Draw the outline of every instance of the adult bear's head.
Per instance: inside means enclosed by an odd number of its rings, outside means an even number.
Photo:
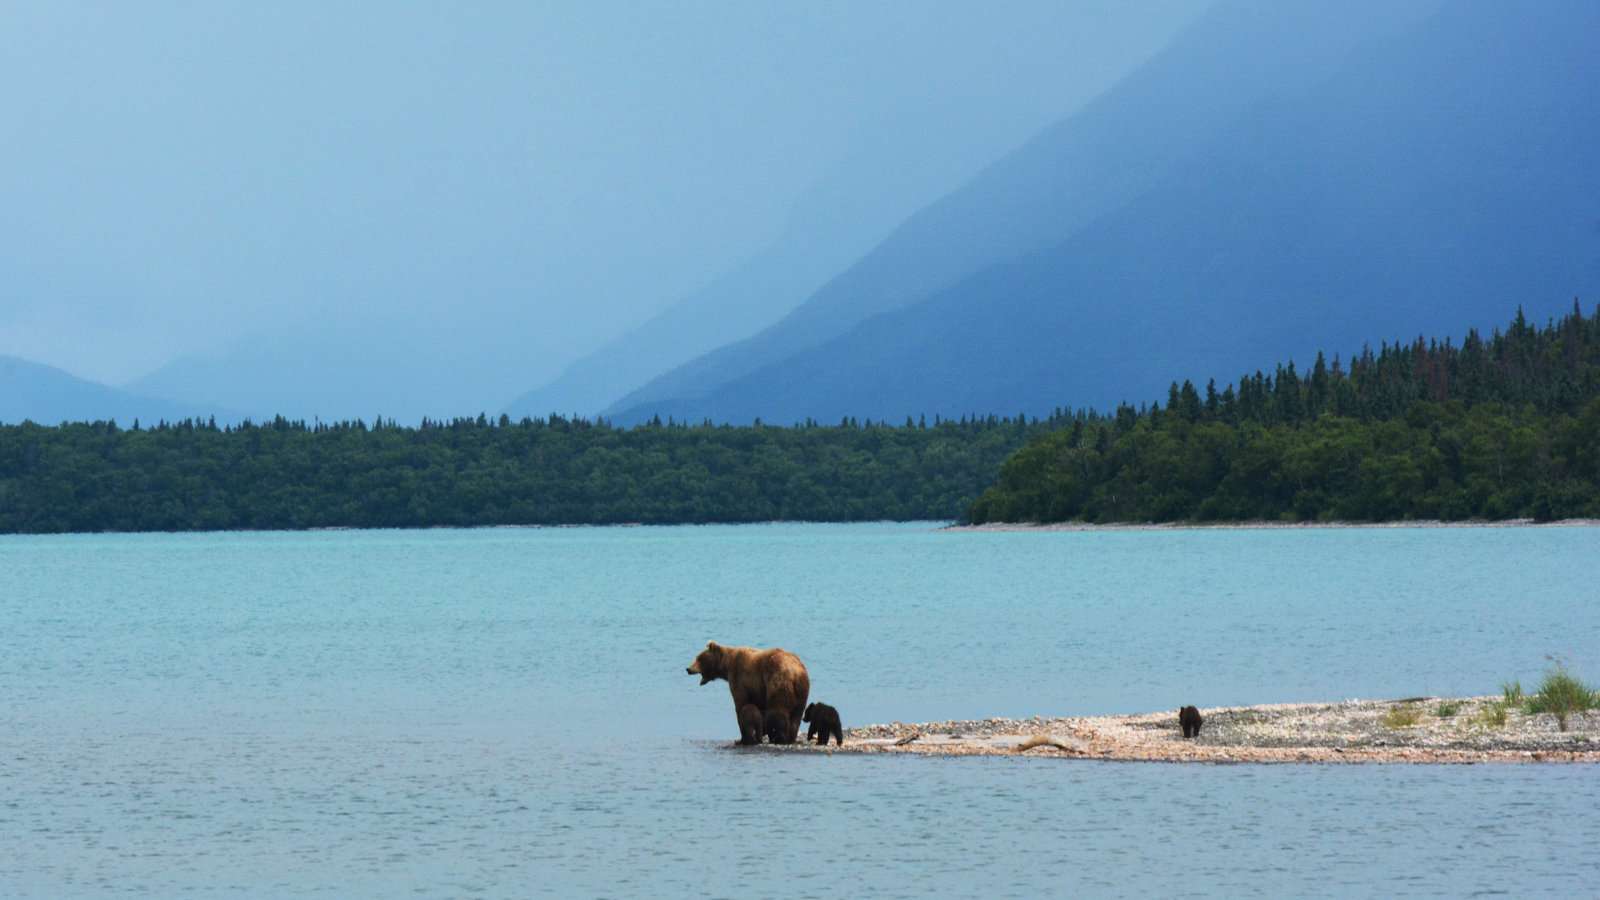
[[[715,679],[726,678],[726,672],[723,648],[713,641],[708,643],[706,647],[686,669],[687,674],[702,676],[699,684],[704,685]]]

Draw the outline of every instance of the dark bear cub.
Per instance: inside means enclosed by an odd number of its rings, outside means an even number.
[[[780,710],[772,709],[765,712],[764,725],[765,732],[769,741],[774,744],[790,743],[788,736],[789,732],[790,718]]]
[[[1181,708],[1179,712],[1179,722],[1184,738],[1199,737],[1203,722],[1203,718],[1197,708],[1191,705]]]
[[[835,708],[823,703],[811,703],[806,707],[801,721],[809,722],[808,739],[826,745],[831,735],[841,747],[843,741],[842,728],[839,715]]]
[[[764,727],[764,717],[759,707],[754,704],[746,704],[738,710],[738,719],[741,735],[740,743],[744,745],[757,745],[761,743]]]

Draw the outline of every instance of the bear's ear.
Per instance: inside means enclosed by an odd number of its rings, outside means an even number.
[[[708,641],[706,648],[708,650],[712,650],[717,651],[722,648],[714,641]]]

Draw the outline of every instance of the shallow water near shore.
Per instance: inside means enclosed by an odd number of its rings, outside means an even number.
[[[1600,776],[1592,766],[1344,767],[1193,766],[1020,759],[917,759],[779,754],[728,749],[737,729],[724,685],[700,686],[682,670],[706,640],[788,647],[807,661],[816,698],[838,705],[847,723],[1034,715],[1081,715],[1198,706],[1492,692],[1513,676],[1532,687],[1551,652],[1591,679],[1600,678],[1600,528],[954,533],[914,524],[21,537],[0,539],[0,892],[0,896],[227,895],[743,896],[1139,894],[1197,889],[1248,897],[1304,893],[1581,895],[1600,890]]]

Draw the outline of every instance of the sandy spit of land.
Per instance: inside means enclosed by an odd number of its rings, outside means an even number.
[[[761,748],[779,752],[924,755],[928,756],[1020,756],[1132,761],[1220,763],[1426,763],[1443,764],[1565,762],[1600,763],[1600,710],[1571,716],[1567,732],[1560,731],[1554,716],[1507,709],[1504,725],[1494,722],[1495,697],[1358,700],[1317,704],[1290,704],[1201,709],[1205,722],[1199,739],[1182,739],[1175,710],[1129,715],[879,724],[847,729],[843,746],[792,745]]]
[[[1262,521],[1202,523],[1195,522],[1090,524],[1073,522],[1044,524],[1038,523],[990,523],[979,525],[950,525],[941,530],[959,532],[1068,532],[1123,531],[1221,530],[1449,528],[1568,527],[1600,527],[1600,519],[1571,519],[1546,522],[1537,522],[1531,519],[1511,519],[1507,520],[1472,520],[1456,521],[1422,520],[1379,522],[1286,522]]]

